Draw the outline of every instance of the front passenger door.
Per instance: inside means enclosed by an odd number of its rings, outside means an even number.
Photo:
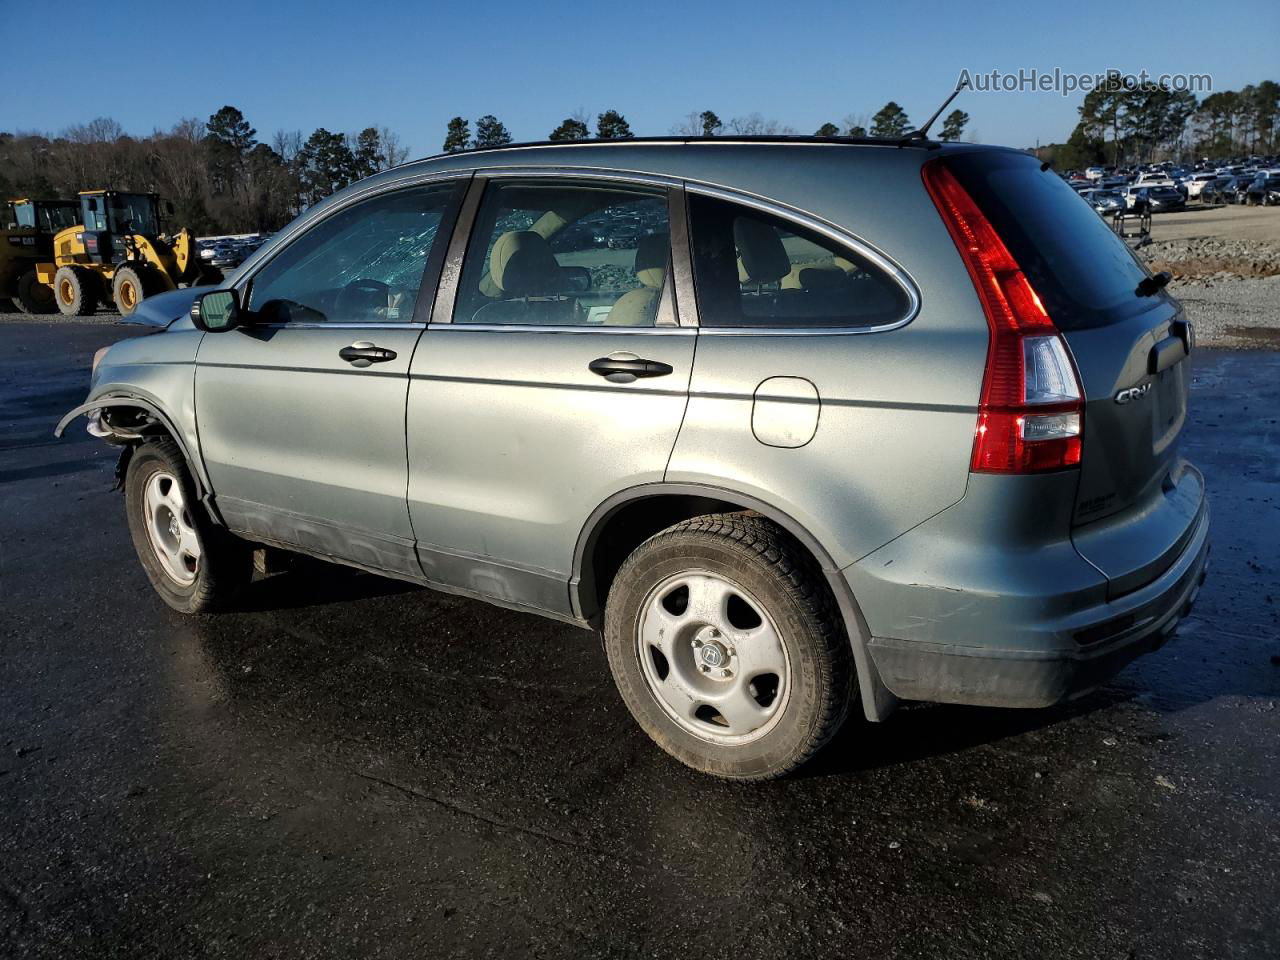
[[[438,272],[461,186],[458,180],[384,192],[339,209],[288,244],[250,279],[247,297],[249,324],[230,332],[205,334],[198,350],[195,383],[196,412],[202,453],[218,506],[231,528],[258,540],[291,545],[381,571],[418,575],[406,498],[405,405],[410,361],[430,309]]]

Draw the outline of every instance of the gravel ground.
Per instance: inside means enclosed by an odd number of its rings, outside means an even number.
[[[1181,301],[1194,324],[1200,345],[1244,349],[1280,349],[1280,276],[1252,277],[1216,276],[1211,278],[1174,281],[1170,288],[1175,296]]]
[[[57,313],[46,315],[29,315],[14,311],[10,312],[0,311],[0,324],[33,323],[63,326],[68,325],[98,325],[123,323],[122,318],[117,313],[99,313],[86,317],[66,317]]]
[[[1268,241],[1218,237],[1200,237],[1155,241],[1142,248],[1140,252],[1153,271],[1168,270],[1177,278],[1213,278],[1227,276],[1261,277],[1280,275],[1280,244]]]

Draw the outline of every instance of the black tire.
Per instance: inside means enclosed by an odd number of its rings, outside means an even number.
[[[130,316],[146,298],[165,291],[166,287],[164,280],[154,268],[146,264],[130,264],[118,268],[113,275],[112,290],[112,298],[115,309],[123,316]]]
[[[19,279],[17,286],[18,297],[15,304],[21,312],[32,315],[43,315],[55,313],[58,309],[52,288],[40,282],[34,269],[26,271]]]
[[[100,294],[99,278],[89,270],[78,266],[63,266],[56,271],[54,285],[55,301],[60,312],[66,316],[88,316],[94,313]]]
[[[791,537],[774,524],[753,514],[716,514],[685,521],[650,537],[627,558],[612,583],[605,610],[604,642],[612,674],[627,707],[643,730],[666,752],[696,770],[728,779],[767,779],[792,773],[837,733],[847,714],[856,688],[849,643],[831,593],[819,568]],[[776,629],[788,662],[785,699],[761,736],[741,743],[716,743],[679,724],[661,703],[641,665],[641,621],[646,605],[655,601],[655,591],[674,577],[697,570],[741,587],[760,606]],[[672,641],[673,649],[683,649],[683,636]],[[725,642],[741,644],[751,641],[731,638]]]
[[[164,602],[179,612],[191,614],[226,608],[250,581],[253,568],[252,546],[212,522],[197,497],[195,485],[180,450],[172,440],[164,439],[149,442],[139,447],[130,460],[125,481],[126,511],[133,544],[147,577]],[[167,476],[170,483],[176,482],[185,507],[181,523],[199,539],[199,560],[192,565],[190,582],[182,582],[169,573],[148,527],[157,514],[149,513],[145,502],[148,485],[154,480],[163,485]]]

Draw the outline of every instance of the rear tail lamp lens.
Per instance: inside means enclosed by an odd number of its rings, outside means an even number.
[[[990,334],[971,463],[974,472],[1023,473],[1065,469],[1080,463],[1083,429],[1083,393],[1066,344],[1019,265],[981,210],[939,158],[924,164],[923,180],[968,269],[986,317]]]

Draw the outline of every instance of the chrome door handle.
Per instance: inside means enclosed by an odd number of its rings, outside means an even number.
[[[394,360],[397,356],[396,351],[379,347],[368,341],[358,341],[339,350],[339,357],[357,367],[367,367],[374,363],[380,363]]]
[[[638,378],[664,376],[673,374],[673,367],[669,364],[637,357],[629,354],[598,358],[589,363],[588,370],[613,382],[631,382]]]

